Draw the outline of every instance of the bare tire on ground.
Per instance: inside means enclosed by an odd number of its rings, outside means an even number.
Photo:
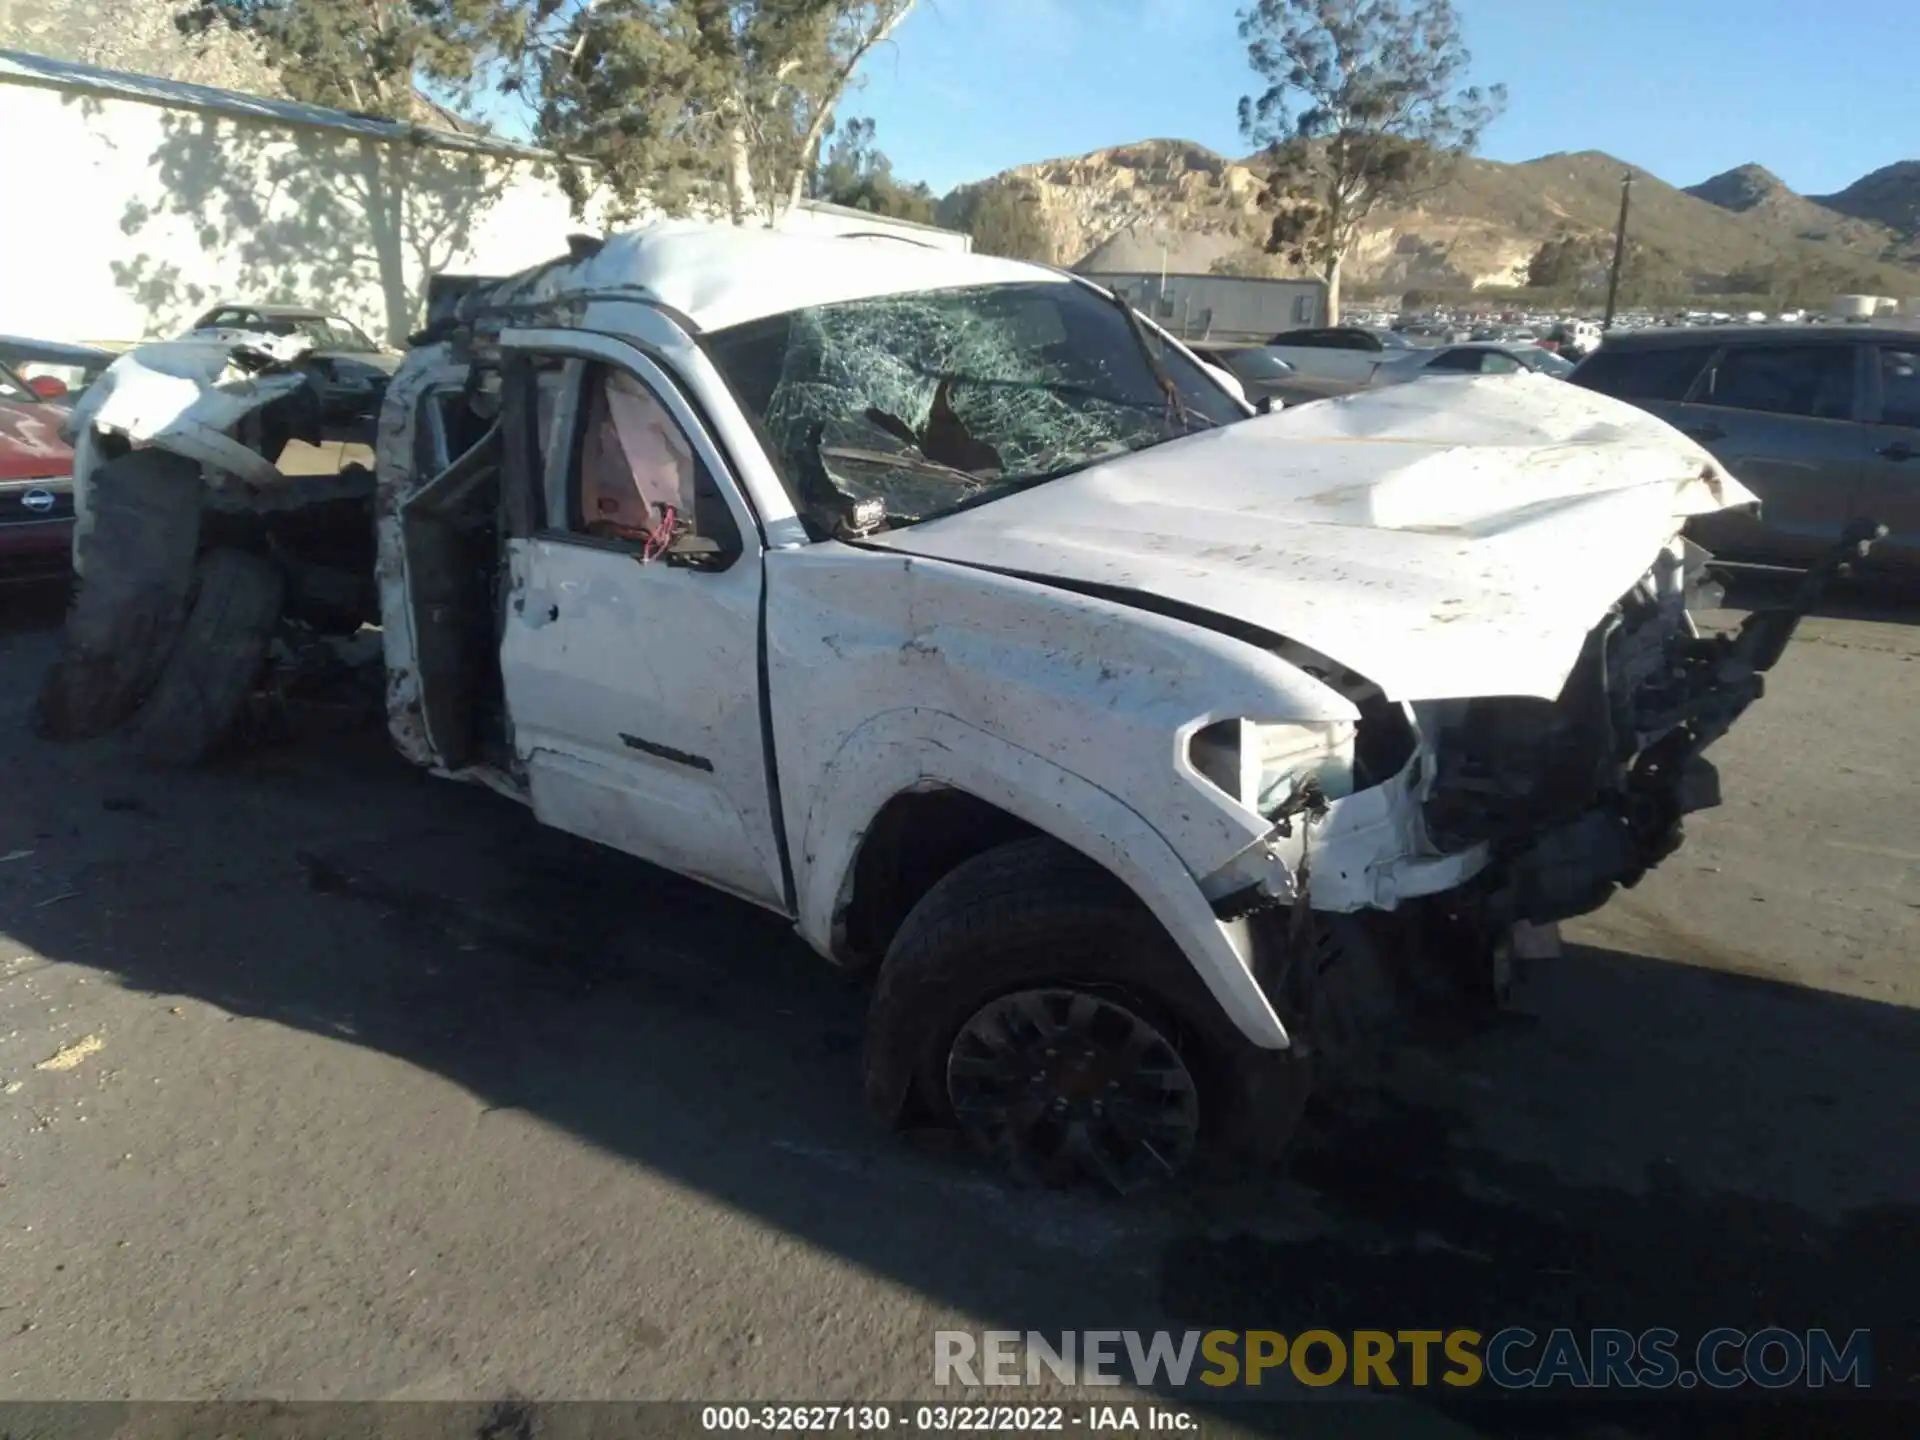
[[[209,551],[200,562],[197,589],[189,615],[135,726],[135,746],[143,759],[155,765],[186,766],[197,764],[229,733],[262,667],[283,604],[284,582],[273,562],[244,551],[224,548]]]
[[[199,539],[203,486],[199,464],[165,452],[147,449],[120,456],[99,467],[89,479],[85,513],[75,532],[75,589],[66,616],[61,653],[43,683],[34,723],[44,739],[88,739],[107,733],[130,717],[154,683],[183,621]]]
[[[1163,928],[1117,879],[1092,862],[1050,839],[1005,844],[963,863],[936,884],[909,914],[883,960],[867,1021],[866,1086],[870,1107],[891,1124],[916,1107],[959,1130],[1021,1179],[1050,1185],[1088,1181],[1126,1194],[1198,1169],[1277,1153],[1298,1123],[1307,1092],[1306,1068],[1286,1052],[1260,1051],[1237,1032]]]

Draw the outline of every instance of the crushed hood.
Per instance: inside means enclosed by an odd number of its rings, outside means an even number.
[[[1396,701],[1495,695],[1558,696],[1590,629],[1652,564],[1688,517],[1758,502],[1702,448],[1645,411],[1551,378],[1520,374],[1367,392],[1259,417],[1114,459],[968,511],[872,538],[872,543],[903,552],[1064,582],[1137,592],[1234,619],[1302,643],[1376,682]]]

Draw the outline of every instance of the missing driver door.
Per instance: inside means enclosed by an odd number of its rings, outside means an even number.
[[[544,447],[532,422],[533,386],[508,385],[506,482],[523,500],[508,543],[509,585],[502,630],[501,670],[516,749],[540,820],[784,911],[786,903],[763,734],[759,657],[762,572],[758,535],[745,503],[697,413],[663,369],[640,351],[603,337],[569,334],[564,349],[569,380]]]

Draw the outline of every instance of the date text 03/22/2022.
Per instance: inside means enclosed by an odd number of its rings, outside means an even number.
[[[869,1435],[896,1430],[906,1433],[1085,1433],[1198,1432],[1199,1420],[1181,1409],[1149,1404],[918,1404],[717,1405],[701,1407],[700,1418],[703,1432],[822,1433],[836,1432]]]

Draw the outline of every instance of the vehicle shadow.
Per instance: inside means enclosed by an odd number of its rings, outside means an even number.
[[[1716,1325],[1873,1328],[1876,1384],[1911,1384],[1920,1371],[1911,1297],[1920,1292],[1920,1014],[1609,951],[1577,949],[1528,984],[1518,1020],[1424,1036],[1372,1095],[1345,1098],[1316,1118],[1287,1176],[1130,1205],[1010,1191],[957,1155],[908,1147],[873,1130],[859,1101],[862,986],[820,964],[775,917],[630,859],[543,829],[499,797],[411,772],[374,733],[319,735],[188,776],[140,772],[109,746],[53,747],[31,739],[16,705],[0,738],[0,778],[47,851],[71,856],[59,877],[85,903],[45,904],[24,875],[0,873],[0,930],[44,956],[105,971],[135,994],[196,998],[230,1011],[378,1050],[458,1083],[492,1109],[518,1109],[963,1313],[1019,1330],[1223,1327],[1232,1329],[1669,1326],[1689,1336]],[[1452,1396],[1407,1397],[1482,1434],[1655,1434],[1669,1421],[1643,1406],[1587,1431],[1591,1406],[1463,1408]],[[1347,1407],[1305,1406],[1285,1417],[1289,1433],[1357,1433]],[[1169,1393],[1257,1429],[1277,1419],[1191,1385]],[[1852,1181],[1862,1194],[1905,1193],[1904,1205],[1849,1202]]]
[[[1449,1393],[1442,1383],[1413,1398],[1485,1435],[1910,1435],[1920,1395],[1920,1329],[1911,1300],[1920,1282],[1920,1162],[1897,1137],[1920,1121],[1920,1014],[1896,1007],[1597,948],[1574,946],[1521,990],[1516,1011],[1488,1029],[1421,1047],[1373,1094],[1346,1098],[1297,1145],[1289,1175],[1338,1220],[1336,1235],[1275,1239],[1221,1232],[1177,1238],[1161,1256],[1162,1300],[1177,1324],[1199,1328],[1348,1331],[1523,1327],[1543,1338],[1555,1329],[1674,1329],[1681,1368],[1693,1369],[1695,1342],[1717,1327],[1827,1329],[1840,1344],[1857,1328],[1871,1331],[1873,1406],[1864,1394],[1784,1397],[1772,1406],[1710,1393],[1576,1392],[1568,1380],[1537,1391]],[[1871,1166],[1892,1201],[1845,1192]],[[1529,1369],[1543,1354],[1537,1342],[1515,1352]]]
[[[0,636],[46,630],[59,625],[64,615],[69,585],[65,580],[36,581],[0,586]]]
[[[1899,624],[1920,624],[1920,579],[1876,566],[1870,558],[1855,577],[1838,582],[1824,595],[1812,613],[1825,618]],[[1797,581],[1795,573],[1727,567],[1719,572],[1726,582],[1726,607],[1745,610],[1790,604]]]

